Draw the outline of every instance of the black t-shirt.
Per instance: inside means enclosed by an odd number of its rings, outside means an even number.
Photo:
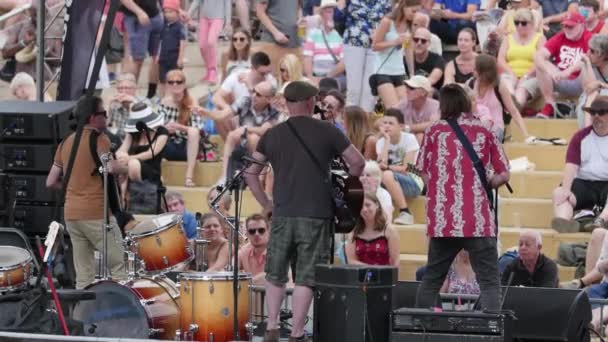
[[[421,63],[415,62],[415,74],[429,78],[428,77],[432,72],[435,68],[439,68],[440,70],[444,71],[445,67],[445,62],[443,58],[439,55],[432,52],[429,52],[426,60]],[[443,75],[440,80],[433,86],[438,89],[442,86],[443,82]]]
[[[332,209],[332,200],[328,191],[329,184],[325,183],[321,172],[285,122],[283,122],[269,130],[261,137],[256,150],[266,156],[273,168],[275,180],[273,195],[274,204],[273,215],[279,217],[331,218],[333,214]],[[310,118],[297,116],[289,119],[295,129],[329,175],[330,163],[334,157],[343,153],[350,144],[348,138],[331,123]]]
[[[158,0],[134,0],[135,4],[136,4],[147,14],[149,18],[152,18],[159,14],[160,12]],[[134,16],[134,13],[128,9],[124,6],[121,6],[120,10],[126,15],[130,16]]]
[[[161,160],[162,162],[164,148],[160,152],[154,155],[154,159],[149,159],[141,162],[141,174],[143,179],[146,179],[152,182],[159,183],[161,172]],[[150,144],[138,145],[134,142],[138,142],[140,133],[131,133],[134,143],[130,147],[128,151],[128,155],[136,155],[146,151],[150,148]],[[151,139],[153,144],[160,136],[164,135],[169,136],[169,131],[164,126],[160,126],[156,129],[156,133],[151,132]]]
[[[540,254],[533,273],[531,275],[518,257],[508,264],[502,274],[501,284],[505,286],[508,284],[508,280],[513,272],[513,279],[510,286],[543,287],[554,288],[558,286],[558,269],[556,263],[542,254]]]

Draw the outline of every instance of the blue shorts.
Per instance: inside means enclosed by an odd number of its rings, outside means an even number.
[[[396,172],[393,172],[394,178],[400,185],[403,193],[406,198],[413,198],[418,196],[422,193],[422,189],[410,174],[404,174]]]
[[[159,79],[160,83],[166,83],[166,76],[169,71],[176,69],[178,69],[177,64],[177,57],[176,60],[171,62],[159,62]]]
[[[133,59],[140,61],[145,59],[148,53],[151,56],[157,56],[159,52],[162,31],[164,26],[164,20],[162,14],[160,13],[154,17],[150,18],[150,24],[146,26],[140,25],[136,17],[132,16],[126,15],[124,19],[124,24],[128,35],[130,52]]]
[[[177,143],[172,139],[170,137],[163,151],[163,157],[170,161],[187,161],[187,141],[184,139]]]
[[[601,283],[592,285],[585,290],[586,291],[589,298],[590,299],[607,299],[608,297],[608,282],[602,281]],[[598,304],[592,304],[592,309],[598,308],[601,306]]]

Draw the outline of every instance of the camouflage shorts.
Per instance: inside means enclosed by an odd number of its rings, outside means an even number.
[[[288,274],[289,266],[293,264],[294,282],[298,285],[314,287],[315,264],[328,263],[330,255],[330,239],[331,225],[330,220],[298,217],[274,217],[272,222],[265,269],[267,281],[278,284],[284,284],[288,282]]]

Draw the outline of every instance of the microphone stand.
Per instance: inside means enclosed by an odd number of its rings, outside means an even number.
[[[161,214],[162,212],[161,198],[162,198],[162,202],[165,206],[165,208],[169,208],[168,207],[165,195],[166,193],[166,189],[164,185],[161,176],[158,181],[157,193],[156,202],[156,214]],[[154,149],[150,135],[149,129],[146,125],[140,132],[143,130],[151,152],[152,160],[154,160],[156,156],[155,157]]]
[[[242,167],[210,203],[210,207],[231,227],[229,239],[229,255],[232,255],[233,245],[234,242],[234,252],[233,265],[228,265],[228,271],[232,271],[233,279],[233,325],[233,336],[235,341],[239,341],[238,316],[238,275],[239,271],[238,262],[238,254],[239,242],[238,235],[245,236],[239,231],[240,221],[240,201],[243,178],[245,171],[248,167],[250,163],[244,163]],[[217,204],[224,194],[229,191],[234,192],[235,204],[235,220],[234,225],[230,222],[226,216],[220,212]]]
[[[102,240],[103,238],[102,254],[101,279],[106,281],[110,276],[108,270],[108,232],[111,228],[110,223],[109,203],[108,186],[108,172],[109,172],[107,164],[111,157],[111,153],[103,153],[101,157],[102,166],[100,167],[100,171],[103,175],[103,184],[104,200],[103,205],[104,217],[104,221],[102,225]]]

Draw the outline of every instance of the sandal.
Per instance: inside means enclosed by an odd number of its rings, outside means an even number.
[[[194,183],[193,179],[190,177],[186,177],[185,183],[185,187],[196,187],[196,183]]]

